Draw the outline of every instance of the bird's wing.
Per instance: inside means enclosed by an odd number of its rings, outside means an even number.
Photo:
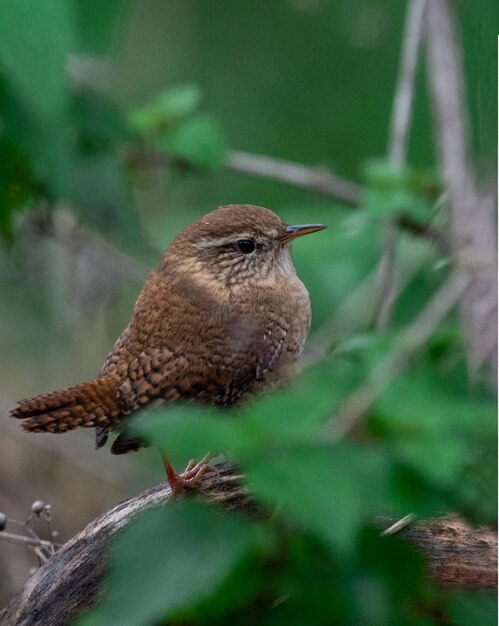
[[[144,407],[155,407],[170,401],[174,401],[183,397],[183,387],[188,379],[187,374],[187,361],[182,355],[166,349],[148,349],[129,362],[127,375],[118,389],[117,395],[119,404],[122,410],[121,431],[111,447],[112,454],[122,454],[138,450],[148,444],[136,435],[129,432],[127,427],[128,415]],[[104,431],[96,431],[97,448],[105,444],[108,436],[109,428]]]
[[[284,353],[286,349],[286,340],[288,333],[288,328],[285,324],[278,325],[274,323],[271,329],[269,328],[265,331],[262,338],[252,347],[257,358],[256,367],[256,378],[259,380],[265,377],[267,373],[275,369]]]
[[[129,414],[136,411],[145,406],[153,407],[185,397],[186,385],[188,385],[188,362],[183,354],[176,353],[165,348],[161,349],[148,349],[129,362],[127,375],[118,389],[118,399],[124,414]]]

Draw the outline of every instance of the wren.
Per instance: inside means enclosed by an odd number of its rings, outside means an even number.
[[[309,330],[311,314],[308,292],[296,274],[291,255],[291,243],[295,238],[327,228],[320,224],[289,226],[269,209],[251,205],[226,205],[209,213],[180,232],[163,255],[157,267],[149,275],[138,298],[131,321],[118,339],[96,378],[66,389],[22,400],[10,415],[24,420],[23,426],[26,431],[60,433],[79,427],[95,427],[97,448],[105,444],[110,431],[120,431],[110,450],[117,454],[139,449],[144,443],[126,433],[126,418],[143,408],[152,408],[179,400],[194,401],[218,407],[236,406],[249,397],[286,384],[292,377]],[[185,473],[179,476],[165,457],[165,464],[172,489],[177,492],[194,484],[206,470],[208,457],[198,464],[190,463]]]

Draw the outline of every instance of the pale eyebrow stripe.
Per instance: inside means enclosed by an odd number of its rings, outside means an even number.
[[[211,238],[203,237],[199,238],[197,242],[201,247],[222,246],[236,243],[238,240],[245,239],[249,239],[253,240],[253,237],[247,233],[238,234],[223,236],[217,238],[209,237]]]

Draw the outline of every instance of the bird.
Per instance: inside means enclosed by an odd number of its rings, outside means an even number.
[[[310,327],[311,313],[309,294],[296,273],[291,254],[291,244],[296,238],[327,228],[322,224],[288,225],[269,209],[249,204],[231,204],[220,207],[189,225],[176,236],[148,277],[136,302],[131,320],[114,345],[96,378],[61,390],[21,400],[11,412],[12,417],[24,420],[22,426],[28,432],[64,433],[77,427],[96,428],[96,448],[103,447],[112,431],[119,432],[111,448],[111,453],[120,454],[137,450],[147,444],[126,430],[129,417],[143,409],[151,410],[175,401],[192,401],[215,407],[235,407],[257,395],[286,385],[293,377]],[[174,494],[194,488],[207,470],[212,455],[208,454],[199,463],[192,461],[181,475],[176,472],[167,456],[163,455],[168,481]]]

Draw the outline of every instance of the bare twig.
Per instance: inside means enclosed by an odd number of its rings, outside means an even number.
[[[383,536],[388,536],[393,535],[398,533],[405,528],[414,521],[415,517],[414,513],[410,513],[392,524],[380,533]]]
[[[21,545],[36,554],[41,564],[45,562],[51,557],[61,545],[53,541],[58,534],[58,531],[53,531],[50,523],[52,518],[51,505],[38,500],[31,505],[31,514],[24,523],[14,519],[8,519],[4,513],[0,513],[0,540],[9,543]],[[30,526],[34,519],[43,519],[47,525],[47,529],[48,540],[44,540]],[[19,527],[19,532],[10,532],[4,528],[9,525]]]
[[[370,378],[348,397],[340,408],[334,415],[331,421],[332,436],[336,440],[341,439],[355,427],[363,416],[386,388],[404,369],[410,356],[425,343],[446,315],[458,301],[469,284],[470,279],[469,274],[461,270],[456,270],[431,299],[413,323],[402,333],[393,352],[378,365]]]
[[[479,198],[470,159],[468,132],[468,118],[463,95],[463,75],[452,13],[448,0],[433,0],[428,4],[427,23],[428,75],[434,107],[436,138],[445,181],[449,194],[451,213],[451,234],[453,254],[457,257],[467,248],[487,258],[488,262],[475,270],[472,281],[462,299],[460,313],[468,343],[468,362],[472,376],[488,361],[494,387],[497,383],[495,375],[497,362],[497,284],[496,277],[497,259],[495,202],[488,198]]]
[[[351,208],[357,208],[360,203],[363,192],[363,187],[355,182],[336,176],[327,169],[309,166],[264,155],[254,154],[241,151],[231,150],[227,156],[225,165],[227,169],[284,183],[328,196],[338,200]],[[135,167],[152,167],[156,166],[167,167],[177,166],[185,170],[194,169],[189,162],[159,150],[133,151],[128,157],[128,163]],[[434,228],[418,222],[406,215],[401,215],[395,220],[398,227],[417,236],[428,239],[442,248],[446,248],[440,232]]]
[[[308,166],[270,157],[232,150],[227,155],[226,165],[229,169],[240,172],[287,183],[334,197],[349,205],[356,205],[360,202],[362,190],[360,185],[335,175],[328,169]]]
[[[406,159],[413,104],[416,73],[420,46],[423,34],[424,15],[426,0],[410,0],[408,5],[404,28],[403,44],[396,91],[393,103],[392,116],[390,122],[388,157],[390,162],[396,166],[402,165]]]
[[[48,549],[52,549],[53,545],[51,541],[43,540],[39,538],[28,537],[19,534],[3,531],[0,534],[0,540],[4,540],[20,544],[24,544],[28,546],[42,547]]]
[[[320,327],[307,342],[304,353],[300,361],[302,367],[306,367],[325,358],[329,348],[334,341],[345,336],[349,336],[356,331],[367,328],[372,324],[376,314],[376,269],[373,269],[356,287],[351,290],[348,296],[341,304],[333,316]],[[402,290],[414,277],[429,260],[432,249],[428,245],[423,252],[420,244],[408,255],[408,247],[399,262],[399,289]]]
[[[388,153],[388,160],[393,167],[401,167],[406,160],[414,94],[415,82],[419,50],[422,38],[426,0],[410,0],[408,5],[404,28],[403,43],[396,91],[394,97],[390,127]],[[388,327],[397,293],[397,269],[396,264],[397,226],[394,220],[390,219],[383,226],[383,252],[378,268],[378,305],[377,326],[379,330],[384,330]]]
[[[117,247],[112,243],[78,223],[70,213],[63,211],[58,211],[53,225],[48,227],[41,233],[54,239],[72,254],[86,255],[96,267],[110,274],[113,278],[124,279],[136,282],[142,283],[151,269],[144,264]]]

